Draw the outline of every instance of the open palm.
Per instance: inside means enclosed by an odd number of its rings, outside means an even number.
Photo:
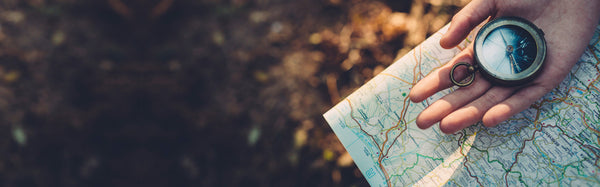
[[[416,123],[421,128],[427,128],[438,122],[441,130],[445,133],[453,133],[481,120],[487,126],[493,126],[524,110],[537,100],[557,86],[564,78],[583,53],[600,19],[600,1],[595,0],[474,0],[453,17],[450,28],[440,41],[441,47],[448,48],[456,46],[469,34],[472,29],[487,19],[504,16],[517,16],[527,19],[544,31],[547,44],[547,54],[543,69],[539,76],[530,83],[519,87],[503,87],[494,85],[478,75],[472,85],[460,88],[430,105],[417,118]],[[432,95],[453,85],[448,77],[450,70],[455,63],[466,62],[473,64],[473,46],[471,45],[456,56],[448,63],[441,68],[425,77],[412,88],[409,97],[414,102],[420,102]]]

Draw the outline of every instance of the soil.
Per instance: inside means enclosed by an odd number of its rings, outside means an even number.
[[[303,1],[259,0],[102,0],[87,1],[66,0],[0,0],[0,186],[368,186],[366,181],[321,115],[338,102],[449,21],[452,15],[465,4],[464,0],[445,1],[427,0],[404,1],[348,0],[307,0]]]

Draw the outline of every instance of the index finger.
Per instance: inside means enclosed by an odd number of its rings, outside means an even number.
[[[472,64],[473,58],[472,56],[473,52],[472,44],[470,46],[462,51],[458,54],[449,62],[437,70],[431,73],[421,80],[410,89],[409,97],[412,102],[420,102],[424,100],[434,94],[449,87],[453,86],[449,76],[453,65],[459,62],[466,62]],[[460,78],[461,77],[466,77],[466,72],[458,72],[454,75]]]

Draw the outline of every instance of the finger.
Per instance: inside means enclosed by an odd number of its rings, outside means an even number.
[[[440,45],[444,48],[448,49],[458,45],[461,41],[465,39],[468,34],[478,25],[490,16],[495,8],[494,5],[494,1],[490,0],[474,0],[468,4],[460,11],[453,17],[449,28],[440,41]]]
[[[473,54],[472,45],[470,47],[464,50],[457,55],[448,63],[443,66],[437,70],[431,73],[421,80],[411,88],[409,95],[410,100],[413,102],[421,102],[432,95],[440,91],[448,88],[453,85],[449,78],[449,74],[451,70],[453,65],[459,62],[466,62],[472,64],[473,59],[472,54]],[[457,77],[462,78],[466,77],[466,71],[459,71],[454,75]]]
[[[441,120],[440,124],[440,128],[442,132],[449,134],[453,133],[464,128],[474,124],[481,120],[485,113],[491,108],[497,104],[503,101],[507,98],[513,93],[516,88],[502,87],[493,87],[490,89],[480,97],[474,101],[459,109],[453,112]]]
[[[536,101],[552,89],[552,86],[535,85],[521,89],[504,101],[493,107],[484,115],[482,120],[485,126],[491,127],[495,126],[501,122],[530,107],[532,103]]]
[[[487,91],[491,86],[490,82],[480,79],[475,80],[473,84],[467,87],[462,87],[451,93],[445,96],[432,104],[419,114],[416,119],[416,123],[419,128],[424,129],[428,128],[441,120],[446,116],[457,109],[465,105],[479,97]]]

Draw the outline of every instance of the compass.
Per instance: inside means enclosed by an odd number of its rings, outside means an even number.
[[[541,70],[546,54],[546,44],[543,31],[527,20],[519,17],[502,17],[493,20],[484,25],[477,34],[474,43],[474,65],[463,62],[458,63],[453,66],[450,75],[451,81],[456,85],[462,87],[470,85],[473,81],[475,76],[475,72],[478,71],[488,80],[496,85],[505,86],[517,86],[526,84],[532,80]],[[464,80],[456,80],[454,76],[455,69],[464,65],[470,75]]]

